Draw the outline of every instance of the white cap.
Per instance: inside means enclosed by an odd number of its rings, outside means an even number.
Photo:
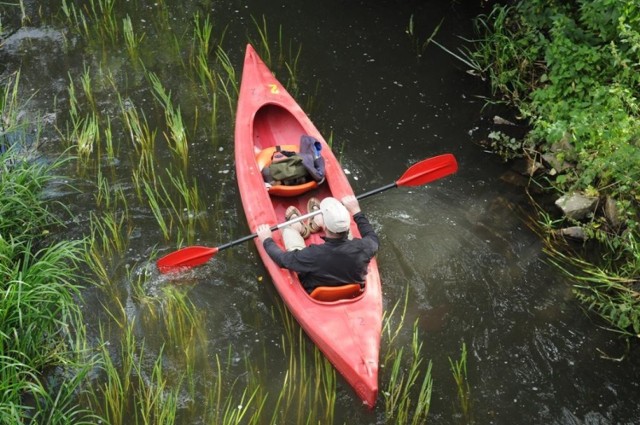
[[[336,199],[331,197],[327,197],[321,201],[320,206],[323,216],[325,227],[330,231],[334,233],[340,233],[348,231],[350,227],[350,214],[344,205]]]

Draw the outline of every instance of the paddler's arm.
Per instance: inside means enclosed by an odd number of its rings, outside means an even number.
[[[374,229],[360,208],[359,204],[355,196],[350,195],[343,198],[341,201],[353,217],[353,219],[357,225],[362,239],[368,242],[374,254],[377,250],[379,245],[379,241]]]
[[[375,231],[373,227],[365,216],[364,213],[360,212],[353,216],[353,218],[357,225],[363,241],[364,240],[369,241],[370,244],[374,252],[377,252],[379,245],[379,240]]]
[[[269,255],[273,260],[277,262],[276,258],[280,256],[284,251],[273,241],[272,236],[272,232],[268,224],[260,224],[256,229],[256,233],[258,238]]]
[[[297,252],[287,252],[278,246],[272,238],[272,232],[268,224],[261,224],[256,229],[256,233],[266,251],[273,261],[281,267],[289,269],[298,272],[303,272],[308,271],[304,264],[297,259]]]

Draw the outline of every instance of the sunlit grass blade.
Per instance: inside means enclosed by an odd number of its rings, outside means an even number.
[[[460,360],[453,360],[449,357],[450,368],[456,384],[457,391],[458,405],[462,416],[465,420],[466,423],[474,423],[472,416],[472,405],[470,395],[471,392],[468,380],[467,371],[467,352],[465,343],[462,343]]]
[[[400,301],[396,302],[390,313],[385,315],[383,326],[383,334],[387,340],[388,349],[381,364],[387,384],[383,392],[385,416],[388,422],[407,424],[419,424],[425,422],[430,408],[433,383],[431,375],[432,364],[429,360],[425,370],[422,350],[423,344],[419,338],[418,321],[414,321],[411,345],[411,351],[407,357],[405,346],[397,346],[404,323],[407,309],[408,295],[408,290],[404,300],[404,307],[400,312],[400,318],[397,325],[393,328],[391,322],[396,314]]]
[[[145,36],[144,34],[137,36],[134,31],[133,25],[130,17],[127,15],[123,20],[123,29],[124,39],[128,54],[131,60],[134,65],[139,65],[139,48]]]
[[[159,225],[165,240],[169,240],[171,236],[171,231],[173,220],[170,216],[168,223],[165,219],[164,209],[163,202],[158,196],[155,190],[146,182],[147,181],[143,182],[144,188],[144,193],[146,194],[149,205],[154,216],[156,220]]]
[[[94,112],[97,112],[97,107],[95,97],[93,92],[91,76],[90,69],[85,64],[84,70],[82,74],[80,79],[82,88],[86,98],[91,107]]]
[[[167,92],[156,74],[152,73],[147,73],[148,77],[152,85],[154,91],[154,95],[164,109],[166,122],[169,130],[169,134],[165,133],[165,137],[171,149],[176,155],[181,162],[184,170],[186,170],[188,162],[188,143],[186,130],[180,110],[180,107],[175,108],[173,105],[170,92]]]

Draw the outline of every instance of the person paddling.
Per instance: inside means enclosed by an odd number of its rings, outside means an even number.
[[[268,224],[262,224],[256,227],[256,234],[272,260],[281,267],[297,272],[304,289],[310,293],[318,286],[339,286],[352,283],[364,284],[369,262],[376,255],[379,245],[379,240],[373,228],[363,213],[355,196],[346,196],[340,201],[329,196],[320,202],[315,198],[311,198],[308,203],[309,212],[320,208],[322,214],[315,215],[309,224],[298,222],[281,229],[286,251],[277,245],[272,237],[272,232]],[[304,239],[311,231],[316,232],[325,231],[324,243],[306,246]],[[357,226],[362,238],[350,238],[351,215]],[[301,215],[297,208],[292,206],[287,209],[287,221]]]

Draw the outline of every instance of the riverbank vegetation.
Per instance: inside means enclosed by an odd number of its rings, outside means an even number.
[[[606,319],[616,331],[628,336],[640,336],[640,216],[640,6],[637,1],[579,0],[564,2],[534,0],[517,2],[513,5],[496,5],[489,14],[478,17],[476,21],[479,39],[473,41],[473,47],[460,56],[477,73],[488,79],[495,96],[516,109],[520,118],[530,126],[528,134],[517,142],[503,133],[493,135],[491,144],[506,158],[523,157],[528,161],[531,185],[560,195],[578,193],[595,201],[584,218],[578,219],[559,214],[554,206],[543,208],[540,221],[552,262],[576,280],[575,291],[579,299]],[[561,236],[567,227],[580,228],[581,242],[570,241]]]

